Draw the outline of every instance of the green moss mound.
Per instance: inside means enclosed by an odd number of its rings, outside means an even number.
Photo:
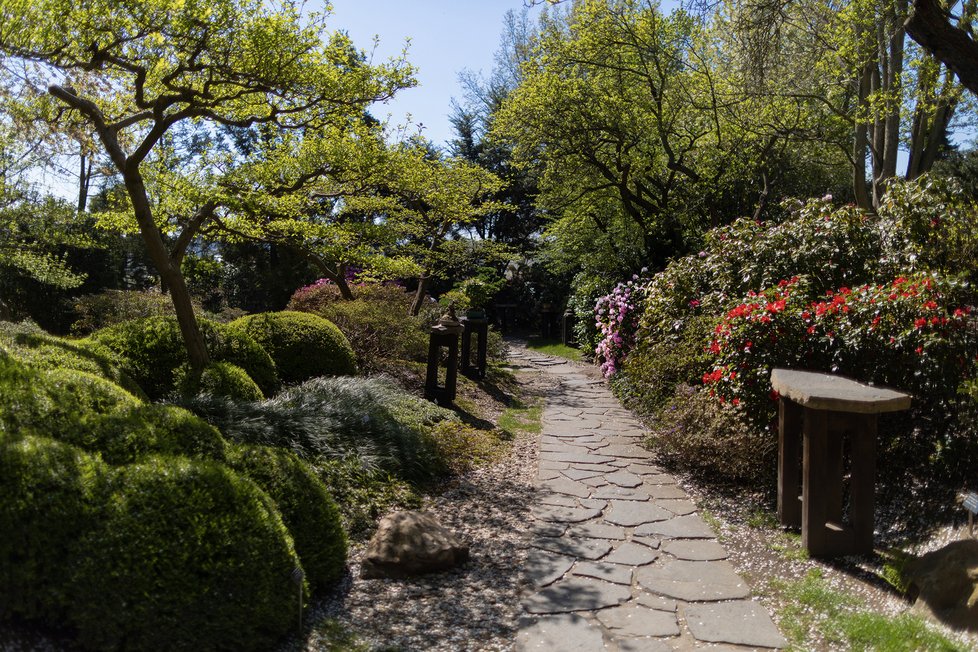
[[[98,331],[91,336],[91,341],[112,351],[118,356],[124,368],[143,388],[149,397],[158,400],[177,390],[178,370],[189,361],[177,320],[172,317],[150,317],[122,323]],[[278,389],[278,379],[272,359],[256,341],[238,328],[201,319],[198,322],[212,360],[231,363],[240,367],[251,377],[265,395],[273,394]]]
[[[62,621],[68,603],[66,583],[72,564],[68,550],[74,541],[92,527],[97,508],[98,487],[105,481],[105,468],[98,460],[74,447],[48,439],[29,436],[0,447],[0,599],[0,615],[11,613],[56,624]]]
[[[297,383],[320,376],[352,375],[356,373],[356,362],[353,350],[345,335],[331,322],[313,314],[289,311],[247,315],[231,323],[251,336],[267,351],[274,361],[282,382]]]
[[[343,573],[347,551],[346,538],[338,509],[326,488],[309,466],[291,452],[277,448],[261,446],[239,445],[232,448],[228,463],[233,468],[256,483],[275,501],[294,540],[296,550],[313,591],[334,583]]]
[[[122,387],[138,398],[145,400],[146,396],[138,383],[122,369],[121,363],[111,351],[94,345],[89,340],[71,340],[51,335],[29,322],[20,323],[0,322],[0,344],[16,359],[29,367],[48,370],[53,369],[71,369],[96,375]]]
[[[155,404],[142,404],[122,408],[90,418],[83,428],[79,429],[71,443],[87,450],[100,452],[107,463],[118,465],[132,463],[155,454],[177,455],[222,461],[226,458],[226,443],[217,429],[195,415],[180,407]]]
[[[178,370],[177,375],[178,379],[177,384],[178,391],[185,396],[195,396],[199,394],[206,394],[223,397],[240,401],[261,401],[264,397],[262,391],[250,376],[239,366],[226,362],[211,362],[198,377],[193,374],[189,365],[185,365]]]
[[[272,501],[253,483],[221,465],[160,456],[141,464],[122,467],[115,473],[101,523],[78,542],[84,553],[71,580],[72,600],[68,618],[78,629],[81,642],[92,649],[161,650],[268,650],[296,622],[296,587],[290,576],[299,565],[291,539]]]

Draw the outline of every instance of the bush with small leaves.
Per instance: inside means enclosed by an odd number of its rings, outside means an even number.
[[[335,582],[343,574],[346,557],[346,538],[337,507],[330,495],[311,467],[289,451],[280,448],[248,445],[235,445],[228,456],[228,465],[257,484],[275,501],[285,523],[294,539],[296,552],[300,559],[312,592],[324,588]]]
[[[124,368],[143,388],[151,399],[157,400],[175,392],[178,380],[176,371],[189,361],[177,320],[170,317],[151,317],[118,324],[93,333],[91,337],[92,341],[113,351],[120,359]],[[198,320],[210,356],[215,361],[232,363],[244,369],[266,396],[272,394],[278,389],[278,379],[272,359],[256,341],[237,328],[204,320]]]
[[[246,315],[230,324],[240,329],[260,344],[268,353],[274,361],[282,382],[292,384],[321,376],[351,375],[356,373],[356,362],[353,350],[345,335],[331,322],[314,314],[290,311]]]
[[[102,519],[78,540],[78,549],[85,551],[75,562],[70,584],[69,622],[77,628],[82,645],[94,649],[124,649],[133,651],[230,649],[239,650],[269,650],[296,621],[296,586],[291,577],[293,570],[301,567],[288,532],[273,501],[251,481],[216,463],[161,457],[118,468],[110,482]]]
[[[0,444],[0,544],[0,616],[13,614],[54,624],[62,623],[69,602],[66,580],[73,566],[73,559],[69,552],[73,542],[86,533],[96,521],[99,501],[99,487],[105,482],[106,469],[98,459],[72,446],[45,438],[26,436],[21,439]]]
[[[194,374],[189,364],[183,366],[176,371],[178,393],[187,396],[194,396],[200,394],[224,397],[239,401],[261,401],[264,397],[261,390],[242,367],[226,362],[210,362],[199,376]]]

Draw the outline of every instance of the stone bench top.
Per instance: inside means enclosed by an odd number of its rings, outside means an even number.
[[[773,369],[771,375],[772,388],[782,396],[795,402],[806,408],[865,414],[874,414],[904,410],[911,406],[911,395],[888,389],[866,385],[843,377],[824,373],[800,371],[784,369]]]

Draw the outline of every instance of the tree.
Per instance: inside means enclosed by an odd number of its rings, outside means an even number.
[[[905,25],[907,33],[918,43],[943,63],[958,76],[962,84],[972,92],[978,94],[978,48],[973,29],[973,20],[977,5],[971,0],[955,3],[940,2],[936,0],[916,0],[912,3],[913,9]],[[951,5],[959,5],[960,9],[957,26],[950,21]]]
[[[342,121],[361,114],[370,103],[390,98],[395,91],[411,83],[411,69],[402,59],[378,66],[370,65],[344,34],[325,31],[326,15],[304,15],[301,4],[287,0],[273,5],[257,0],[221,0],[202,2],[191,0],[97,0],[80,4],[66,0],[13,0],[5,3],[0,31],[0,52],[9,62],[32,64],[38,77],[50,79],[49,97],[35,96],[39,116],[53,116],[54,99],[88,124],[123,181],[134,216],[150,256],[170,293],[192,365],[201,370],[209,359],[180,266],[184,241],[194,238],[208,216],[205,211],[190,218],[171,249],[164,238],[143,173],[143,165],[165,137],[177,126],[189,124],[246,127],[261,124],[284,130],[302,130]],[[74,78],[82,76],[94,83],[73,87]]]

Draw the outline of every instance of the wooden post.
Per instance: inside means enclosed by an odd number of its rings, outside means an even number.
[[[860,428],[852,437],[852,466],[850,515],[853,532],[853,552],[859,554],[873,552],[874,511],[875,503],[876,444],[878,418],[876,414],[859,415]]]
[[[801,449],[802,427],[802,408],[792,400],[782,397],[779,402],[779,449],[778,472],[778,513],[780,524],[786,527],[800,528],[802,524],[801,509]]]
[[[818,556],[827,553],[827,535],[825,526],[828,514],[825,491],[827,466],[827,415],[825,411],[809,409],[805,411],[803,448],[804,452],[803,469],[802,534],[802,543],[812,555]]]

